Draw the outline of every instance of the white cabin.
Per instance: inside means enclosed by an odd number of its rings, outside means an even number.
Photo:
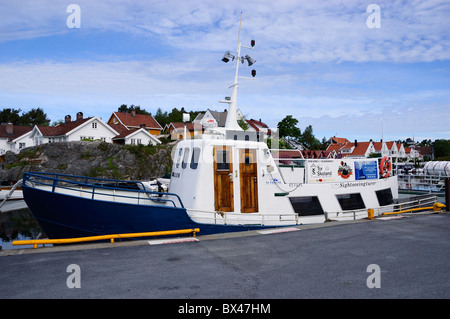
[[[230,224],[250,223],[252,219],[255,224],[268,225],[283,225],[283,220],[288,224],[315,223],[324,221],[331,214],[355,210],[367,212],[368,208],[375,208],[392,204],[394,199],[398,197],[397,176],[379,179],[379,165],[377,159],[320,159],[296,160],[290,165],[280,164],[265,142],[257,140],[263,136],[253,132],[227,131],[225,135],[207,133],[200,139],[186,140],[179,142],[173,153],[174,160],[169,191],[180,196],[191,217],[198,222],[210,223],[212,218]]]

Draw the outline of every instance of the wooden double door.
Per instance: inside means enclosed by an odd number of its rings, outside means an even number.
[[[215,211],[229,212],[234,211],[234,179],[238,176],[237,171],[233,171],[233,160],[232,147],[228,146],[216,146],[214,149],[214,189]],[[239,171],[240,195],[240,204],[242,213],[252,213],[258,211],[258,189],[257,166],[257,153],[255,149],[239,149],[238,164]]]

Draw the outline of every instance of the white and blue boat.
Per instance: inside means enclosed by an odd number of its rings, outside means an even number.
[[[225,127],[210,127],[199,138],[182,140],[174,148],[170,184],[167,192],[151,190],[144,183],[101,179],[48,173],[30,172],[24,174],[22,188],[25,201],[49,238],[64,238],[86,236],[199,228],[201,234],[207,234],[289,226],[313,223],[322,223],[328,220],[344,218],[367,218],[367,209],[391,209],[398,196],[397,176],[393,176],[390,167],[380,166],[378,159],[323,159],[281,158],[279,150],[270,150],[262,133],[243,131],[236,121],[236,111],[239,63],[247,59],[250,65],[256,62],[247,56],[241,57],[241,44],[238,36],[237,58],[228,52],[223,61],[236,60],[236,71],[231,96],[220,102],[228,103],[228,115]]]

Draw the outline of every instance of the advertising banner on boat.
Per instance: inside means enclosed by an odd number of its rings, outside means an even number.
[[[355,174],[355,180],[377,179],[378,177],[378,164],[377,160],[359,160],[354,162]]]
[[[333,160],[308,160],[307,165],[308,172],[307,177],[308,175],[308,183],[335,182],[337,172],[334,172],[335,166]]]
[[[353,160],[343,160],[320,159],[316,160],[308,160],[307,173],[308,179],[308,183],[313,183],[336,182],[345,180],[348,181],[354,181],[355,179],[354,175]]]
[[[378,179],[378,167],[377,160],[367,160],[345,159],[340,160],[324,159],[318,159],[316,160],[308,160],[307,171],[307,177],[308,183],[319,183],[334,182],[351,181],[373,179]]]

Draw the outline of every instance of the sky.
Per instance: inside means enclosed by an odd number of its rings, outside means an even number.
[[[242,11],[241,44],[248,47],[252,38],[257,42],[253,50],[242,47],[241,55],[249,55],[258,62],[250,67],[245,63],[240,65],[239,76],[249,77],[253,68],[257,73],[254,79],[240,79],[237,106],[247,118],[260,119],[273,129],[285,116],[290,115],[299,120],[298,126],[302,131],[310,124],[317,139],[335,136],[362,141],[407,139],[450,139],[450,1],[446,0],[382,0],[357,1],[329,0],[322,1],[294,0],[260,1],[160,0],[68,0],[0,0],[0,107],[27,110],[42,107],[52,121],[62,120],[67,113],[74,117],[79,110],[86,116],[100,116],[105,122],[121,104],[138,105],[155,115],[157,108],[170,112],[174,107],[193,111],[224,110],[228,105],[217,102],[230,95],[235,71],[235,64],[220,61],[227,50],[236,55],[240,15]]]

